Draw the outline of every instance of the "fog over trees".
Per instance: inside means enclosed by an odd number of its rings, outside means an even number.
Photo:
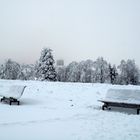
[[[9,59],[4,63],[0,65],[0,79],[8,79],[17,80],[15,79],[24,80],[31,80],[50,81],[71,82],[95,83],[104,83],[119,84],[123,84],[128,85],[126,84],[138,85],[140,82],[140,71],[134,60],[129,60],[131,59],[125,60],[121,60],[120,64],[118,66],[114,65],[113,65],[108,62],[102,57],[100,57],[95,60],[86,60],[79,62],[74,61],[69,64],[66,66],[57,66],[55,65],[55,61],[53,57],[52,50],[48,48],[44,48],[41,52],[41,54],[39,60],[34,64],[29,65],[25,64],[20,64],[10,59]]]

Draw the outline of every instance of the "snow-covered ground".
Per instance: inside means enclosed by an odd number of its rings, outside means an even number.
[[[3,140],[67,140],[129,140],[140,140],[140,115],[136,115],[136,110],[125,109],[119,110],[121,109],[113,109],[109,111],[102,111],[101,108],[102,103],[97,101],[98,100],[104,97],[108,89],[111,88],[140,89],[140,86],[120,86],[105,84],[93,84],[71,83],[48,82],[30,81],[16,81],[0,80],[0,86],[13,85],[26,85],[27,87],[25,90],[23,95],[20,100],[21,104],[20,106],[14,105],[11,106],[5,103],[0,103],[0,139]],[[2,92],[2,88],[0,91]]]

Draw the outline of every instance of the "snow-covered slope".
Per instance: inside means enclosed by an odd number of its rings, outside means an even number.
[[[10,106],[10,105],[4,103],[0,103],[0,139],[3,140],[61,140],[113,140],[140,140],[140,115],[136,115],[136,110],[124,109],[119,110],[117,109],[113,109],[110,111],[102,111],[101,108],[102,103],[98,102],[99,99],[104,98],[107,91],[110,88],[140,89],[139,86],[114,86],[107,84],[93,84],[71,83],[48,82],[30,81],[16,81],[0,80],[0,87],[11,85],[26,85],[27,87],[25,90],[23,95],[20,100],[21,104],[20,106],[14,105]],[[1,88],[0,91],[5,90]]]

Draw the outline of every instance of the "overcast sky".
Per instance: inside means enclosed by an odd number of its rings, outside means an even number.
[[[20,63],[34,63],[39,58],[42,47],[48,47],[52,49],[55,59],[64,59],[66,63],[73,61],[77,61],[89,59],[95,60],[97,57],[102,56],[108,61],[114,64],[119,64],[121,59],[135,59],[136,63],[140,66],[140,0],[0,0],[0,63],[4,62],[4,60],[10,58]]]

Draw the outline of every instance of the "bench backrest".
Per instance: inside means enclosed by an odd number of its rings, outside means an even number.
[[[140,90],[126,89],[109,89],[107,92],[105,99],[106,100],[111,101],[115,101],[119,102],[120,100],[120,102],[129,103],[140,103]]]
[[[0,97],[1,96],[9,98],[11,97],[17,99],[18,99],[22,96],[24,91],[26,87],[27,86],[17,85],[14,85],[10,86],[6,86],[8,87],[4,86],[3,88],[5,88],[1,91],[4,91],[0,93]]]

